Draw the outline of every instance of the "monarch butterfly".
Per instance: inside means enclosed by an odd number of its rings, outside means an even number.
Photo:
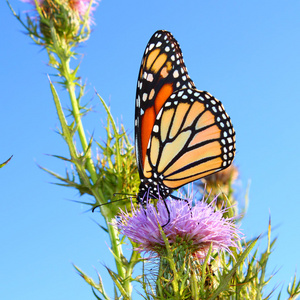
[[[137,202],[145,207],[148,198],[160,198],[164,200],[167,196],[171,196],[172,191],[188,183],[227,168],[232,162],[235,152],[235,133],[229,117],[225,111],[222,103],[207,92],[197,90],[187,71],[179,44],[169,31],[159,30],[150,39],[144,53],[139,73],[137,84],[135,115],[135,148],[140,181],[139,191],[137,195]]]

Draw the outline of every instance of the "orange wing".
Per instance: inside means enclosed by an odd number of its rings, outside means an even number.
[[[226,168],[230,165],[234,157],[235,151],[235,133],[229,117],[225,111],[221,102],[208,93],[194,89],[182,89],[172,94],[165,104],[164,104],[156,118],[147,149],[143,177],[150,183],[156,180],[159,184],[160,188],[172,190],[180,187],[188,183]]]
[[[136,101],[135,120],[135,147],[140,177],[144,172],[147,148],[156,118],[160,110],[173,93],[182,88],[195,88],[194,84],[188,75],[179,45],[170,32],[160,30],[156,32],[151,38],[145,50],[140,69],[137,85]]]

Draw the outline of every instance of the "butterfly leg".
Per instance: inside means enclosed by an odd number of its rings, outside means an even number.
[[[170,222],[170,211],[164,198],[163,200],[168,214],[168,220],[166,224],[162,225],[162,228],[169,224]]]
[[[192,208],[189,201],[187,199],[183,199],[178,197],[171,194],[169,195],[172,199],[181,201],[185,201],[189,207],[191,212],[191,217],[192,215]]]

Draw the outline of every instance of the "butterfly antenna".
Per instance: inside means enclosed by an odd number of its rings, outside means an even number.
[[[130,196],[136,196],[136,194],[132,194],[120,193],[114,193],[113,196],[119,195]]]
[[[124,200],[126,200],[129,198],[122,198],[120,199],[108,202],[101,204],[98,205],[92,208],[92,212],[94,212],[96,208],[106,205],[110,204]]]

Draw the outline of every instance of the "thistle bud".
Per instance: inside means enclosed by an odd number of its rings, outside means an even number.
[[[207,185],[207,189],[216,187],[221,186],[223,187],[233,183],[237,178],[238,176],[238,168],[233,165],[232,165],[227,168],[221,171],[208,176],[203,179],[203,180]]]
[[[80,17],[79,12],[72,7],[67,0],[43,0],[40,6],[41,10],[40,23],[40,30],[46,41],[52,43],[51,26],[53,26],[56,32],[60,39],[63,39],[68,42],[76,36],[79,30],[81,21]]]
[[[237,216],[238,212],[237,209],[236,200],[233,194],[234,191],[232,186],[237,179],[239,174],[237,167],[233,165],[223,170],[212,175],[210,175],[202,179],[202,183],[201,188],[202,186],[203,191],[207,191],[209,193],[208,198],[208,202],[213,201],[215,195],[219,195],[216,206],[220,209],[225,206],[230,207],[230,209],[225,213],[225,217],[229,217]]]

